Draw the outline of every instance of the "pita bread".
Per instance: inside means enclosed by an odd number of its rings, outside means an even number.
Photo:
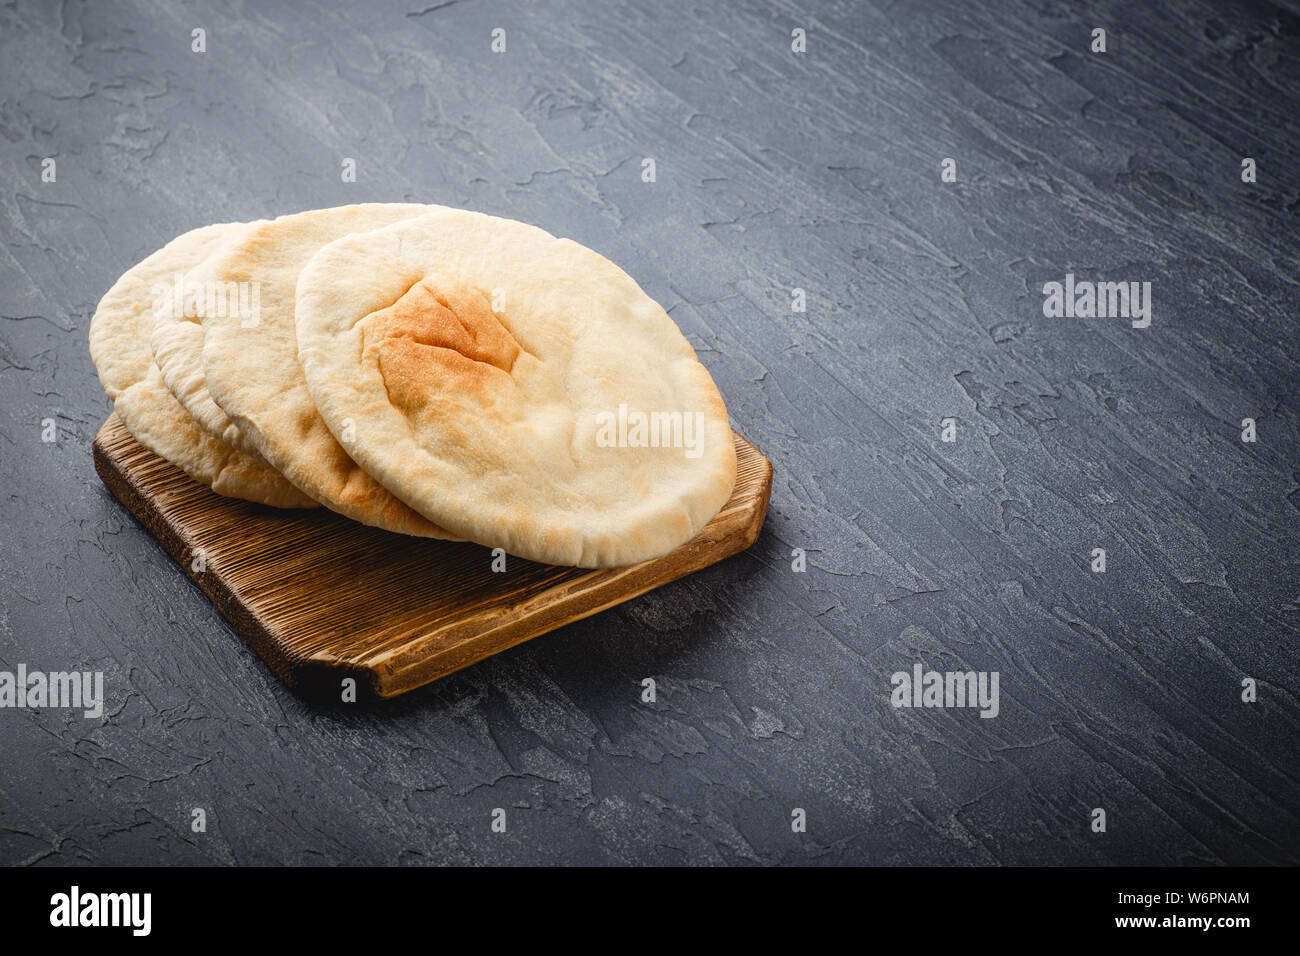
[[[175,277],[240,233],[245,224],[230,223],[202,227],[178,237],[123,274],[101,300],[90,324],[89,348],[102,383],[125,427],[141,444],[222,495],[280,507],[311,507],[315,504],[262,461],[242,453],[203,432],[165,386],[148,347],[160,293],[173,282]]]
[[[209,394],[262,456],[297,486],[329,508],[365,524],[397,532],[435,538],[453,537],[394,497],[352,460],[319,416],[298,362],[294,318],[296,285],[301,268],[323,245],[350,233],[368,230],[427,212],[428,207],[412,204],[365,204],[305,212],[255,224],[248,232],[192,271],[187,280],[202,283],[256,283],[259,293],[259,317],[253,324],[235,315],[203,315],[202,365]]]
[[[178,296],[174,307],[160,311],[155,320],[149,344],[163,381],[185,409],[206,432],[227,444],[260,458],[255,447],[213,400],[208,390],[202,366],[203,332],[201,322],[205,311],[235,312],[241,322],[256,322],[259,303],[257,286],[201,283],[188,276],[183,280],[186,287]],[[248,227],[266,222],[261,220]]]
[[[537,561],[585,567],[623,566],[659,557],[693,538],[724,504],[735,486],[736,462],[726,408],[706,369],[672,320],[626,273],[592,250],[523,223],[439,206],[423,216],[338,240],[320,250],[302,270],[297,289],[297,340],[304,375],[321,416],[368,473],[429,520],[473,541]]]

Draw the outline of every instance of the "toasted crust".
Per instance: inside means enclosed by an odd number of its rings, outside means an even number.
[[[354,462],[319,416],[298,362],[294,320],[295,290],[301,268],[324,244],[351,233],[368,230],[427,212],[428,207],[411,204],[366,204],[310,211],[260,223],[193,272],[188,280],[203,283],[256,283],[259,295],[259,316],[254,324],[230,314],[202,316],[202,365],[208,393],[254,448],[296,485],[329,508],[368,525],[412,535],[439,538],[454,537],[398,500]]]
[[[319,250],[302,271],[297,286],[297,343],[306,383],[323,420],[365,470],[424,517],[470,540],[538,561],[588,567],[624,566],[657,557],[687,542],[717,513],[735,487],[736,461],[725,406],[712,380],[670,317],[621,270],[591,250],[519,222],[439,207],[371,232],[345,236]],[[678,419],[676,448],[601,439],[621,410]],[[682,442],[698,425],[698,450]]]

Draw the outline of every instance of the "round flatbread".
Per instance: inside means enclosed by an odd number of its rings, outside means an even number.
[[[318,249],[341,236],[382,226],[426,212],[429,207],[412,204],[365,204],[304,212],[257,224],[241,237],[192,271],[186,282],[219,285],[251,283],[258,289],[259,314],[253,323],[230,312],[202,316],[202,362],[208,393],[264,458],[307,494],[335,511],[365,524],[397,532],[433,538],[454,537],[395,498],[351,459],[318,414],[298,362],[294,315],[296,286],[300,270]]]
[[[726,408],[707,371],[673,321],[627,274],[591,249],[519,222],[439,206],[424,216],[337,240],[318,252],[301,272],[297,293],[297,337],[303,372],[320,414],[359,464],[415,510],[458,535],[536,561],[586,567],[624,566],[661,556],[693,538],[726,502],[735,484],[736,458]]]
[[[225,283],[200,280],[191,275],[184,277],[172,308],[163,309],[156,315],[150,342],[153,357],[164,383],[194,420],[209,434],[225,443],[260,458],[255,447],[210,396],[202,364],[203,335],[202,320],[208,314],[227,316],[244,324],[257,323],[260,311],[260,290],[256,283]],[[251,228],[267,221],[261,220],[246,225]]]
[[[123,274],[101,300],[90,324],[89,347],[101,381],[126,429],[145,447],[173,463],[191,477],[222,495],[280,507],[311,507],[315,504],[264,462],[228,446],[204,432],[187,413],[164,384],[150,350],[150,337],[157,311],[168,309],[174,278],[239,234],[245,224],[231,223],[202,227],[181,235]]]

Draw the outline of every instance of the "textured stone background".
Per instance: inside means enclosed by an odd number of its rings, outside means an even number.
[[[299,17],[288,4],[139,3],[3,3],[0,22],[0,668],[105,670],[109,708],[101,721],[57,711],[0,710],[0,862],[11,863],[1252,863],[1300,861],[1297,249],[1300,190],[1300,18],[1268,3],[988,3],[597,2],[349,4]],[[182,230],[215,220],[245,219],[362,200],[430,200],[522,219],[590,245],[624,266],[678,321],[719,383],[737,427],[773,459],[777,480],[763,537],[749,553],[380,707],[320,710],[286,690],[95,477],[90,440],[109,410],[84,344],[94,304],[120,272]],[[891,708],[889,674],[924,665],[1001,672],[1001,715]],[[1065,275],[1153,282],[1154,323],[1140,331],[1121,319],[1044,319],[1041,284]],[[1109,53],[1087,51],[1093,26],[1109,29]],[[189,808],[208,809],[208,833],[190,833]],[[1258,418],[1259,443],[1240,442],[1241,418]],[[1106,808],[1110,831],[1090,834],[1088,812]],[[1242,676],[1259,680],[1259,702],[1240,702]],[[939,442],[942,417],[958,418],[958,442]],[[508,809],[508,833],[489,833],[492,808]],[[658,703],[639,703],[644,676],[659,681]],[[1258,160],[1258,183],[1240,182],[1241,157]],[[941,158],[956,158],[959,182],[940,183]],[[1089,571],[1091,548],[1108,550],[1108,573]],[[341,158],[358,160],[358,183],[341,183]],[[791,833],[791,808],[807,809],[808,833]],[[40,421],[58,419],[58,443],[41,443]],[[808,290],[808,312],[791,313],[791,288]],[[207,29],[208,53],[189,51],[194,26]],[[791,53],[792,28],[808,30],[808,53]],[[57,183],[40,182],[41,158],[57,159]],[[808,549],[808,573],[790,571],[794,547]],[[507,53],[489,52],[492,28],[506,29]],[[641,182],[641,158],[656,158],[658,182]]]

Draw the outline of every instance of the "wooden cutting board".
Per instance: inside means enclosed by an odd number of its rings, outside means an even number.
[[[424,540],[369,528],[324,509],[285,511],[218,496],[136,442],[114,413],[100,429],[93,444],[96,469],[107,487],[159,541],[278,675],[301,692],[339,698],[343,678],[355,677],[359,691],[385,698],[399,695],[517,644],[630,599],[742,551],[757,540],[771,492],[772,465],[753,445],[735,433],[739,477],[730,500],[695,539],[663,558],[621,569],[590,570],[543,565],[508,556],[505,572],[492,572],[491,551],[478,545]]]

